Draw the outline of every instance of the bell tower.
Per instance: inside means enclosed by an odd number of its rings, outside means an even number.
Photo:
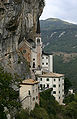
[[[42,56],[42,44],[40,32],[40,25],[39,16],[37,19],[37,24],[36,37],[36,42],[35,40],[36,44],[37,56],[37,68],[41,68]]]

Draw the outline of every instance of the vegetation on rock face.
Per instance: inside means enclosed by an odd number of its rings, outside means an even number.
[[[8,74],[6,71],[5,74],[2,68],[0,68],[0,119],[5,119],[6,117],[4,111],[4,107],[6,107],[9,111],[9,113],[13,113],[11,112],[16,109],[17,110],[21,105],[19,102],[19,93],[12,88],[13,80],[12,76],[10,75],[12,74]]]

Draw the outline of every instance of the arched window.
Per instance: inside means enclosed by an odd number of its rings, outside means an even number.
[[[40,39],[38,37],[37,42],[38,43],[40,43]]]

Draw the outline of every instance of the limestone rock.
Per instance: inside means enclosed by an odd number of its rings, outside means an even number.
[[[17,73],[21,78],[25,78],[26,72],[27,74],[26,68],[26,64],[22,54],[19,50],[18,48],[19,44],[23,41],[24,37],[27,40],[31,38],[32,39],[33,39],[34,41],[36,32],[37,24],[37,18],[40,17],[41,14],[43,10],[44,4],[44,0],[0,0],[0,62],[4,68],[4,69],[13,74]],[[22,57],[20,58],[21,60],[19,64],[19,57]]]

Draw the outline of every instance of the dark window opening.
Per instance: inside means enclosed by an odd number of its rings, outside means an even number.
[[[60,82],[60,77],[59,80]]]
[[[49,81],[49,78],[45,79],[48,81]]]
[[[37,39],[37,43],[40,43],[40,39]]]
[[[56,91],[53,91],[53,94],[56,94]]]
[[[49,84],[47,84],[47,88],[49,88]]]
[[[35,68],[35,62],[33,62],[33,68]]]
[[[56,87],[55,83],[53,86],[54,87]]]
[[[28,92],[29,96],[30,94],[30,89]]]
[[[53,80],[56,81],[56,79]]]
[[[42,78],[40,78],[40,81],[42,81]]]

